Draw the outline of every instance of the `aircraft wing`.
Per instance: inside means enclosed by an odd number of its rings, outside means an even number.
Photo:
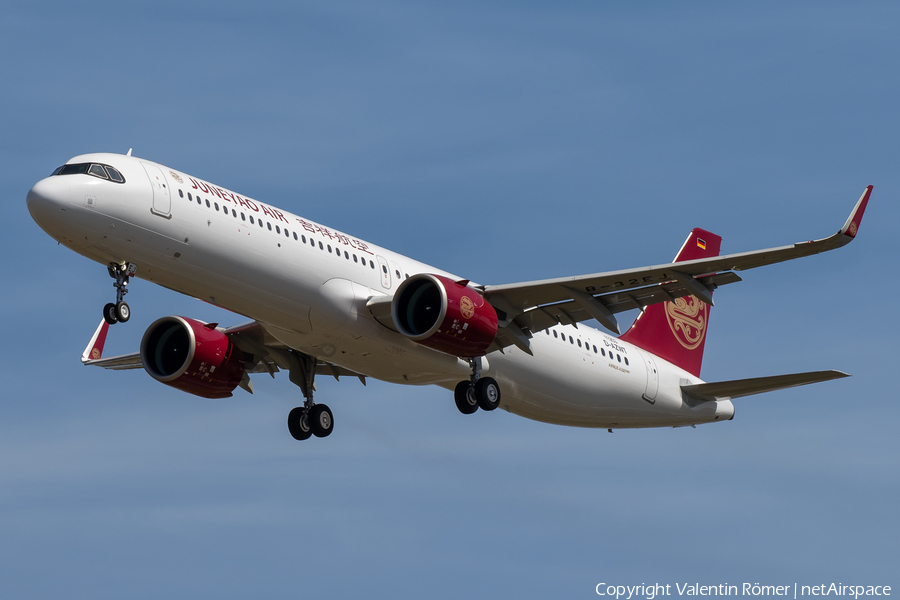
[[[229,337],[234,344],[244,353],[246,362],[245,368],[247,373],[269,373],[272,377],[280,370],[290,370],[291,362],[291,349],[271,336],[260,323],[254,321],[240,325],[218,329]],[[83,354],[81,360],[84,365],[100,367],[113,370],[126,370],[143,368],[140,352],[106,358],[101,357],[110,325],[103,319],[90,341]],[[356,377],[365,385],[365,376],[340,366],[321,360],[317,360],[316,374],[332,376],[339,380],[340,375]],[[242,381],[241,386],[252,393],[252,386]]]
[[[510,284],[483,286],[484,295],[493,306],[507,314],[499,316],[504,327],[498,337],[498,347],[514,343],[520,347],[527,346],[528,334],[520,330],[527,329],[533,331],[559,323],[568,324],[594,317],[610,330],[619,331],[612,313],[673,299],[679,295],[693,295],[712,305],[711,291],[715,286],[740,280],[733,272],[750,269],[832,250],[848,244],[856,236],[873,187],[865,189],[842,228],[830,237],[781,247],[681,262],[587,275]]]
[[[703,402],[720,399],[729,399],[747,396],[841,378],[850,376],[845,373],[833,370],[783,375],[718,382],[681,386],[683,394],[694,400]]]

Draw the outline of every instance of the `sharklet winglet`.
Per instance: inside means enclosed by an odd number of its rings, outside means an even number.
[[[109,324],[103,319],[90,340],[81,357],[81,362],[85,364],[92,360],[96,360],[101,359],[108,332]]]

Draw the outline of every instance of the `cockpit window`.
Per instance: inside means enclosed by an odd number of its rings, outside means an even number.
[[[51,176],[60,175],[86,174],[103,179],[108,179],[117,183],[123,183],[126,181],[119,171],[110,166],[93,163],[80,163],[76,164],[66,164],[56,169]]]
[[[83,174],[87,173],[91,164],[85,163],[83,164],[70,164],[64,165],[57,170],[57,174],[60,175]]]
[[[96,164],[92,164],[89,170],[89,174],[100,178],[107,179],[108,175],[102,165]]]
[[[124,183],[124,178],[119,171],[108,165],[105,167],[108,173],[111,180],[118,183]]]

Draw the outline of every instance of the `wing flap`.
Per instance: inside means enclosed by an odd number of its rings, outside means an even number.
[[[815,383],[848,377],[848,374],[834,370],[829,370],[763,377],[689,385],[682,385],[681,389],[684,394],[695,400],[702,401],[711,401],[719,399],[731,399]]]
[[[604,305],[609,312],[614,314],[629,310],[645,308],[650,305],[690,295],[693,291],[681,282],[676,281],[668,283],[594,297],[594,299]],[[575,300],[535,307],[517,316],[515,322],[531,331],[537,331],[561,324],[574,324],[594,318],[582,304]],[[706,288],[714,288],[742,280],[739,276],[731,272],[726,272],[698,279]]]

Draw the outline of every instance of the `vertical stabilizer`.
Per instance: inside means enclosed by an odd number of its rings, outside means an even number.
[[[620,339],[637,346],[699,377],[709,320],[710,306],[694,296],[686,296],[673,301],[655,304],[646,308],[630,328]],[[718,256],[722,237],[699,228],[694,228],[678,253],[674,262],[678,262]]]

